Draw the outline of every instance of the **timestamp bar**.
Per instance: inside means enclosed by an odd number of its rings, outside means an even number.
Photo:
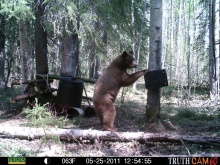
[[[127,165],[132,164],[144,164],[151,165],[149,164],[155,165],[162,164],[160,165],[166,164],[166,163],[168,159],[164,157],[165,158],[147,157],[25,157],[26,162],[24,163],[27,165],[31,165],[34,163],[39,165],[56,164],[62,165],[77,164],[82,164],[91,165],[95,164],[104,165],[114,165],[123,164]],[[8,160],[14,160],[14,158],[12,157],[0,157],[0,161],[2,165],[8,165]]]
[[[176,164],[193,165],[203,164],[205,165],[209,164],[214,165],[220,165],[220,157],[26,157],[22,158],[10,157],[0,157],[0,165],[5,165],[12,164],[12,162],[16,163],[16,164],[20,163],[28,165],[38,164],[39,165],[48,165],[46,164],[52,165],[56,164],[61,165],[65,165],[76,164],[74,165],[82,164],[91,165],[95,164],[102,165],[117,165],[122,164],[129,165],[133,164],[140,165],[178,165]]]

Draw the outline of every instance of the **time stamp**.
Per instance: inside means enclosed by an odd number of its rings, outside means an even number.
[[[152,164],[152,160],[153,159],[144,157],[142,158],[138,158],[126,157],[128,158],[124,157],[118,158],[112,157],[114,158],[108,157],[104,157],[100,158],[100,157],[98,158],[95,157],[91,158],[86,158],[84,159],[86,164],[90,165],[91,164],[110,164],[108,165],[115,164]],[[76,159],[78,158],[62,158],[62,164],[74,164],[75,161],[76,163]]]

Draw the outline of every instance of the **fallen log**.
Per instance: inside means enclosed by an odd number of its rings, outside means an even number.
[[[29,99],[36,97],[38,95],[46,94],[50,94],[52,92],[57,91],[57,89],[51,88],[50,91],[44,91],[38,92],[28,93],[21,95],[19,95],[13,98],[13,100],[12,98],[10,102],[13,103],[15,103],[22,100]]]
[[[37,94],[35,93],[31,93],[33,94],[25,94],[17,96],[10,101],[10,103],[15,103],[22,100],[29,99],[35,97],[36,97]]]
[[[48,77],[49,80],[47,81],[52,82],[53,82],[53,79],[59,80],[60,78],[60,76],[58,75],[36,75],[36,78],[38,79],[31,80],[27,80],[25,81],[21,80],[17,80],[15,79],[11,81],[11,86],[17,85],[28,84],[40,83],[45,82],[46,82]],[[89,83],[93,83],[93,85],[96,81],[96,79],[89,79],[87,78],[75,77],[81,79],[85,82]]]
[[[142,143],[151,142],[167,142],[180,143],[184,142],[186,143],[206,145],[220,146],[220,137],[199,136],[179,135],[165,134],[154,133],[136,132],[121,132],[101,131],[89,129],[88,130],[74,129],[68,129],[48,128],[44,129],[44,128],[19,127],[5,126],[0,126],[0,137],[5,138],[13,138],[33,140],[34,139],[38,139],[42,137],[47,137],[56,136],[64,140],[88,140],[115,141],[123,142],[134,141],[138,141]]]
[[[10,102],[13,103],[15,103],[22,100],[34,98],[35,97],[39,94],[45,94],[49,92],[43,92],[39,93],[35,92],[37,93],[29,93],[21,95],[19,95],[13,98],[13,100],[12,98]],[[92,97],[81,96],[83,97],[81,98],[87,100],[92,101]],[[57,89],[53,89],[52,92],[57,91]]]
[[[18,85],[26,84],[30,84],[44,82],[46,81],[43,79],[35,79],[33,80],[28,80],[24,81],[20,80],[12,80],[11,85],[11,86]],[[51,79],[49,79],[49,82],[53,82],[53,80]]]
[[[47,75],[43,74],[41,75],[37,74],[36,77],[38,79],[43,79],[41,78],[48,79],[46,78],[50,79],[54,79],[58,80],[62,77],[61,76],[57,75],[49,75],[51,74]],[[85,82],[88,83],[92,83],[93,85],[96,81],[96,79],[91,79],[79,77],[75,77],[81,79]]]

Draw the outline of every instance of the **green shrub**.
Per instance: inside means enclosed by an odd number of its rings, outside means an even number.
[[[41,105],[39,104],[37,99],[35,99],[36,101],[32,109],[28,108],[24,108],[22,112],[23,115],[24,113],[29,121],[28,125],[31,126],[38,126],[51,125],[59,127],[63,127],[61,126],[65,125],[66,119],[63,117],[57,117],[50,107],[49,103],[48,103]]]

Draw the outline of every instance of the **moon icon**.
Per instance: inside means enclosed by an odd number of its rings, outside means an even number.
[[[44,161],[45,164],[50,164],[51,160],[49,158],[45,158]]]

